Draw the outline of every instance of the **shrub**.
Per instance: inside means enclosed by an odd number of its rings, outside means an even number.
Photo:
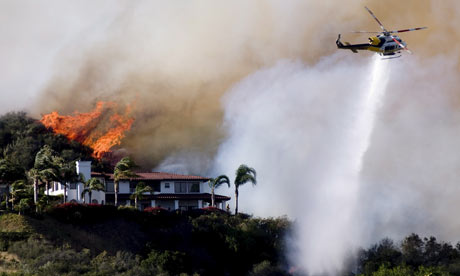
[[[27,198],[24,198],[19,201],[19,203],[15,207],[19,213],[20,214],[24,214],[28,212],[32,209],[33,203],[31,199]]]
[[[254,265],[253,269],[249,275],[252,276],[282,276],[287,275],[287,274],[277,267],[271,265],[269,261],[265,260],[258,264]]]
[[[189,261],[186,254],[182,252],[176,251],[171,251],[167,250],[162,252],[156,250],[152,250],[149,254],[147,258],[143,260],[141,264],[144,269],[163,272],[167,272],[172,275],[179,275],[180,273],[189,272]]]
[[[116,216],[117,212],[117,208],[111,205],[89,204],[67,203],[63,203],[55,206],[48,209],[47,213],[58,220],[61,221],[74,224],[82,224],[87,223],[100,222],[105,220]]]
[[[164,214],[168,214],[169,212],[169,211],[161,207],[148,207],[144,209],[144,212],[150,213],[155,215]]]
[[[227,212],[223,210],[216,207],[210,206],[207,207],[202,208],[200,209],[204,211],[204,212],[208,214],[210,213],[214,213],[227,214]]]

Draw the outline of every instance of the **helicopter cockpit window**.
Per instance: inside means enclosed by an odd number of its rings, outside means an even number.
[[[395,46],[386,46],[385,48],[385,52],[386,51],[394,50],[395,48]]]

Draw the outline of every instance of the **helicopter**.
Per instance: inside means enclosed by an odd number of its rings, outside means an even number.
[[[374,33],[379,35],[369,38],[369,43],[359,44],[351,44],[347,42],[343,43],[340,41],[341,37],[340,33],[336,42],[338,49],[349,49],[354,53],[358,53],[358,50],[367,50],[379,53],[382,56],[388,56],[388,59],[401,57],[401,55],[396,55],[401,53],[401,50],[404,50],[411,54],[413,53],[407,48],[407,44],[399,37],[391,34],[413,31],[427,29],[427,27],[422,27],[392,31],[388,31],[369,8],[364,7],[377,22],[382,30],[381,32],[356,31],[351,33]]]

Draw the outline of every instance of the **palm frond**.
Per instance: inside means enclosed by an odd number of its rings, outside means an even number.
[[[215,178],[211,178],[209,181],[209,186],[212,188],[217,188],[222,185],[225,184],[227,184],[229,188],[230,186],[230,182],[229,178],[225,175],[221,175]]]
[[[236,187],[238,187],[248,182],[250,182],[254,185],[258,184],[257,183],[256,177],[256,173],[255,169],[247,166],[248,165],[243,164],[241,165],[240,165],[236,172],[235,182],[234,182]]]

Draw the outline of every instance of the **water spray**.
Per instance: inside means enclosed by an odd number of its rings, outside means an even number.
[[[363,229],[358,225],[362,225],[359,220],[359,193],[361,186],[360,177],[366,152],[370,146],[371,136],[375,122],[376,114],[382,102],[388,81],[387,65],[388,61],[381,60],[376,54],[371,63],[370,74],[365,84],[356,95],[356,100],[349,109],[344,112],[345,119],[341,139],[334,148],[335,155],[324,168],[326,172],[318,181],[317,200],[315,204],[321,210],[314,210],[307,219],[312,224],[308,226],[318,235],[313,236],[303,235],[300,228],[298,235],[305,248],[301,248],[303,260],[299,260],[309,274],[325,273],[334,274],[343,267],[345,259],[352,253],[352,249],[360,246],[363,242]],[[342,244],[346,240],[346,246],[332,250],[323,244]],[[346,237],[342,236],[344,229],[351,230]]]
[[[292,241],[291,259],[293,266],[311,275],[329,274],[334,275],[343,268],[345,259],[352,256],[353,249],[366,244],[367,240],[362,237],[364,227],[360,218],[360,194],[362,187],[360,180],[364,157],[369,146],[377,112],[385,92],[387,81],[386,68],[388,61],[382,61],[377,55],[368,65],[343,63],[338,56],[332,56],[323,62],[310,67],[300,63],[284,62],[250,76],[232,89],[225,100],[226,124],[230,135],[220,148],[216,160],[216,172],[231,175],[239,164],[246,163],[257,168],[260,186],[242,188],[240,202],[245,210],[255,211],[257,215],[287,214],[297,220],[296,229]],[[266,198],[279,200],[277,205]]]

